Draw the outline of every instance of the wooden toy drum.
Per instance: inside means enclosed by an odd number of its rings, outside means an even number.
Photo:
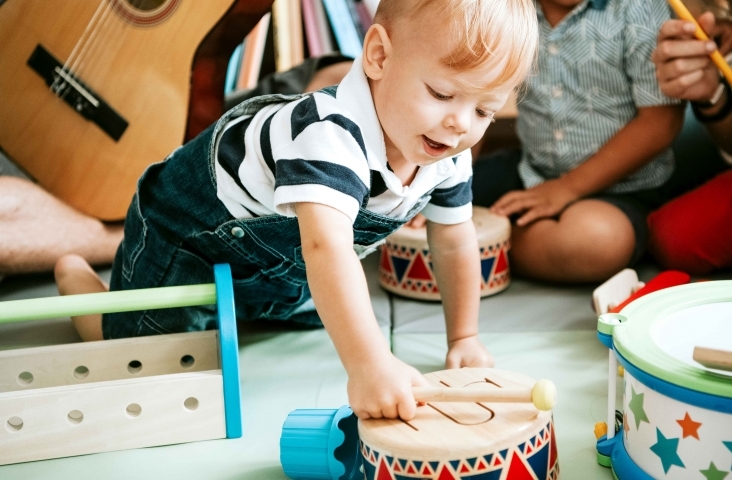
[[[426,236],[426,228],[415,228],[403,227],[388,237],[381,251],[379,278],[381,286],[390,292],[407,297],[424,300],[440,300],[440,295],[434,274]],[[507,254],[510,248],[510,223],[507,218],[491,214],[487,208],[473,207],[473,220],[476,229],[480,251],[481,269],[481,298],[500,292],[509,286],[510,274]]]
[[[410,421],[379,419],[360,421],[358,427],[365,480],[437,479],[442,480],[504,480],[519,479],[556,480],[559,474],[554,428],[550,411],[539,411],[531,403],[445,403],[435,402],[418,408],[416,417]],[[531,387],[534,383],[533,379],[520,374],[501,370],[464,368],[430,373],[425,376],[436,386],[458,388],[474,388]]]
[[[732,466],[732,373],[703,367],[691,358],[694,347],[699,346],[722,350],[732,350],[732,281],[691,284],[669,288],[641,298],[630,304],[619,313],[602,315],[598,322],[598,337],[610,350],[608,414],[615,415],[616,358],[624,368],[622,429],[616,435],[613,428],[597,444],[599,462],[613,468],[619,480],[662,478],[666,479],[723,478]]]

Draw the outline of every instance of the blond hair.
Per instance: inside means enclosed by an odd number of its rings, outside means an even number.
[[[397,28],[400,21],[418,18],[423,15],[433,15],[437,18],[447,18],[451,23],[451,38],[445,39],[455,46],[449,55],[441,60],[448,66],[460,70],[468,70],[483,65],[500,67],[503,71],[496,80],[497,84],[511,83],[518,84],[527,76],[535,62],[538,42],[538,25],[534,0],[381,0],[375,16],[375,21],[388,29]]]

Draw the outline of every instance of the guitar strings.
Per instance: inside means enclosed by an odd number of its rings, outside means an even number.
[[[99,43],[95,40],[99,32],[103,32],[106,28],[110,21],[115,15],[108,15],[113,9],[112,2],[115,0],[102,0],[102,5],[105,5],[101,16],[94,27],[90,31],[90,33],[77,56],[72,62],[69,69],[69,73],[83,81],[81,78],[83,68],[86,64],[87,60],[94,49],[94,46]],[[66,89],[62,94],[62,99],[69,93],[71,89]]]
[[[125,43],[132,27],[124,18],[116,18],[120,15],[112,15],[116,22],[112,27],[104,32],[105,36],[104,46],[99,55],[92,52],[90,60],[94,60],[91,64],[90,69],[84,75],[90,78],[97,78],[98,72],[107,72],[107,65],[116,58],[121,46]],[[127,0],[127,2],[134,10],[138,10],[145,0]],[[118,8],[125,8],[122,5]],[[100,48],[96,48],[98,53]]]
[[[105,5],[105,0],[102,0],[96,10],[91,20],[86,27],[73,49],[71,53],[65,62],[62,67],[62,72],[70,75],[72,74],[71,65],[76,54],[78,54],[85,42],[84,37],[91,33],[94,27],[92,27],[96,22]],[[53,93],[57,96],[59,96],[60,81],[66,82],[61,75],[55,76],[55,78],[53,83],[50,88]]]
[[[100,19],[104,17],[108,9],[109,5],[104,9],[106,0],[102,0],[94,14],[91,20],[86,26],[66,61],[61,68],[61,72],[70,76],[74,75],[76,61],[83,53],[90,38],[98,27]],[[51,88],[55,95],[65,98],[70,88],[61,89],[61,82],[68,83],[60,74],[55,79]]]

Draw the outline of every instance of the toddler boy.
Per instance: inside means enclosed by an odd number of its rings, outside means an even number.
[[[416,406],[410,387],[427,383],[417,371],[394,357],[376,324],[359,258],[421,210],[428,219],[428,237],[444,305],[448,336],[447,368],[493,365],[492,358],[478,339],[479,271],[478,246],[471,218],[471,146],[478,141],[514,87],[522,81],[533,63],[537,41],[536,15],[532,0],[382,0],[374,24],[365,36],[363,53],[340,85],[307,95],[258,97],[240,104],[197,138],[172,153],[166,161],[150,167],[141,178],[125,223],[125,237],[113,265],[111,289],[116,290],[211,282],[211,264],[227,262],[232,266],[238,318],[289,320],[325,325],[347,372],[350,405],[360,418],[413,418]],[[162,310],[76,317],[74,324],[84,340],[200,330],[214,327],[212,311],[189,308],[185,312]],[[104,285],[79,257],[61,258],[55,272],[62,295],[105,290]]]

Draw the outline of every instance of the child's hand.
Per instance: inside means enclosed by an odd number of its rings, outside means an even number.
[[[349,402],[352,409],[359,419],[380,418],[402,419],[407,421],[413,419],[416,414],[417,405],[412,392],[412,386],[421,386],[430,387],[429,383],[417,370],[398,359],[390,353],[376,363],[364,364],[355,372],[349,372],[348,389]]]
[[[446,360],[446,368],[449,369],[465,367],[493,367],[495,362],[492,355],[487,350],[480,341],[477,336],[472,336],[449,342],[449,348]]]
[[[427,220],[425,216],[420,213],[419,213],[413,217],[410,221],[405,224],[406,227],[413,228],[421,228],[425,227]]]
[[[522,213],[521,217],[515,222],[519,226],[524,226],[538,219],[555,217],[559,214],[571,203],[579,199],[578,195],[564,185],[561,179],[547,181],[525,191],[512,191],[502,196],[491,208],[492,212],[501,215],[510,216],[517,213]]]

